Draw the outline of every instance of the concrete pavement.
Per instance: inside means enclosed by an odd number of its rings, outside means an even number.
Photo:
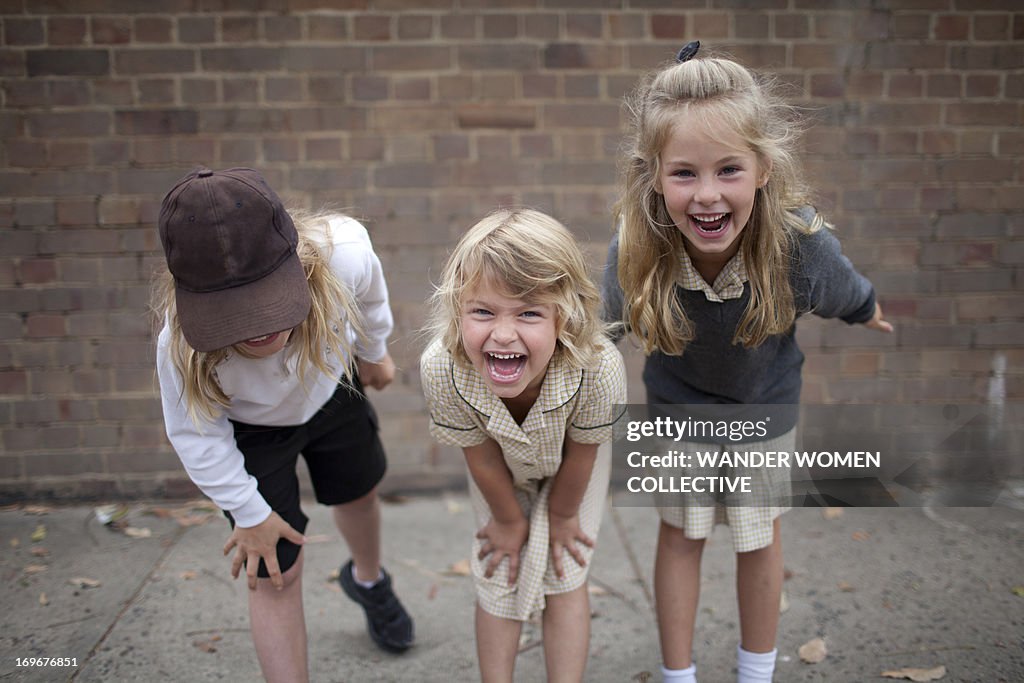
[[[0,681],[172,681],[261,680],[249,634],[244,581],[232,581],[220,550],[229,530],[220,514],[200,505],[162,502],[129,504],[117,530],[99,523],[93,506],[13,506],[0,510],[0,605]],[[787,574],[776,681],[882,682],[881,671],[946,666],[944,681],[1023,681],[1024,665],[1024,500],[1004,496],[1004,506],[974,509],[845,509],[832,518],[810,507],[786,513],[783,525]],[[362,611],[347,600],[330,577],[347,555],[326,510],[310,501],[304,585],[312,681],[473,681],[477,679],[473,634],[473,591],[470,579],[456,571],[467,555],[473,524],[467,498],[460,491],[393,501],[384,507],[384,557],[398,592],[416,621],[417,645],[398,657],[379,652],[366,635]],[[657,522],[653,509],[608,505],[592,570],[592,647],[586,680],[600,682],[659,681],[659,657],[651,581]],[[738,630],[731,545],[727,529],[719,527],[706,548],[695,649],[701,682],[732,681]],[[517,681],[544,681],[543,650],[537,625],[527,625],[517,666]],[[801,662],[797,648],[817,636],[825,639],[829,655],[817,665]],[[75,666],[19,666],[18,658],[74,658]]]

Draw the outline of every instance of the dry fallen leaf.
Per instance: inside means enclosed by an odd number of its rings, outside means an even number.
[[[199,640],[193,641],[193,646],[204,652],[211,653],[217,652],[217,648],[213,645],[223,638],[219,635],[215,635],[207,640]]]
[[[825,519],[836,519],[843,516],[844,512],[843,508],[839,507],[827,507],[822,510],[822,514]]]
[[[837,585],[840,591],[845,592],[853,592],[857,589],[852,585],[845,581],[839,581]]]
[[[46,539],[47,531],[45,525],[40,524],[36,528],[30,537],[33,542],[40,542]]]
[[[460,514],[462,511],[464,506],[457,501],[451,498],[446,498],[445,501],[446,508],[448,513],[454,515]]]
[[[827,649],[823,638],[814,638],[803,645],[799,648],[798,653],[801,659],[807,663],[818,663],[825,659],[827,653]]]
[[[45,592],[41,592],[38,601],[41,606],[48,606],[49,602]]]
[[[469,576],[471,572],[470,563],[469,559],[461,559],[450,566],[444,573],[445,575]]]
[[[603,596],[608,594],[608,590],[600,586],[591,583],[588,586],[588,594],[595,596]]]
[[[779,613],[782,614],[788,611],[790,607],[790,603],[786,592],[782,591],[780,595],[780,600]]]
[[[1011,589],[1012,593],[1018,597],[1024,597],[1024,586],[1016,586]]]
[[[852,539],[855,541],[864,541],[870,538],[870,533],[866,531],[862,530],[858,530],[852,534]]]
[[[34,565],[28,565],[23,569],[24,573],[29,575],[39,573],[47,570],[49,566],[45,565],[32,564]]]
[[[327,581],[331,583],[336,583],[340,577],[340,569],[335,568],[328,574]]]
[[[194,571],[188,570],[189,571],[184,571],[180,573],[179,577],[186,581],[195,579],[198,575],[198,573]]]
[[[20,545],[20,540],[17,538],[11,538],[9,542],[9,545],[13,548],[18,548]]]
[[[68,580],[68,583],[81,588],[94,588],[100,586],[101,581],[86,577],[75,577]]]
[[[35,515],[44,515],[54,510],[52,507],[43,505],[25,505],[22,509],[26,514]]]
[[[132,538],[148,538],[152,536],[152,531],[148,528],[140,528],[128,526],[123,529],[124,534]]]
[[[904,668],[897,670],[885,671],[880,674],[883,677],[905,679],[917,682],[924,682],[938,680],[944,677],[946,673],[946,669],[944,665],[940,665],[931,669],[913,668]]]
[[[648,683],[653,677],[653,673],[645,670],[638,673],[634,675],[631,679],[631,681],[635,681],[638,683]]]
[[[38,557],[46,557],[50,555],[49,550],[44,547],[36,546],[31,549],[31,555]]]

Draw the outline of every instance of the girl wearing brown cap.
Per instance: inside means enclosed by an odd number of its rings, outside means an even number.
[[[387,466],[374,411],[362,391],[364,384],[381,390],[392,381],[395,369],[385,344],[393,325],[383,273],[363,225],[343,215],[291,216],[260,174],[252,169],[196,170],[185,176],[163,199],[158,226],[168,268],[155,288],[154,307],[163,325],[157,344],[157,365],[167,434],[193,482],[224,511],[233,528],[223,553],[235,552],[230,571],[236,579],[244,565],[248,581],[252,633],[263,674],[268,681],[303,681],[308,679],[306,636],[301,589],[303,535],[308,519],[301,510],[296,465],[300,452],[306,461],[317,500],[332,507],[334,519],[353,556],[341,569],[340,582],[346,594],[365,609],[370,635],[381,648],[400,653],[413,643],[413,623],[392,590],[390,577],[380,565],[380,511],[376,488]]]

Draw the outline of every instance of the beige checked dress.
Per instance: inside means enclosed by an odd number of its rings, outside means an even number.
[[[481,539],[474,539],[470,558],[479,603],[486,612],[504,618],[524,621],[545,608],[545,595],[569,592],[585,584],[593,550],[579,545],[588,565],[581,568],[568,554],[563,562],[564,579],[556,576],[549,553],[548,498],[554,478],[560,466],[566,436],[577,442],[591,444],[609,441],[626,398],[625,371],[621,353],[609,342],[605,342],[593,368],[583,370],[567,367],[558,351],[550,363],[538,399],[521,425],[517,424],[502,401],[488,390],[481,376],[470,366],[458,362],[435,340],[421,357],[421,378],[431,417],[430,432],[439,442],[464,447],[477,445],[490,438],[498,442],[512,476],[516,497],[529,521],[529,537],[521,552],[519,575],[515,585],[508,586],[508,563],[504,560],[491,578],[484,577],[485,562],[477,559],[481,546]],[[593,539],[597,539],[610,475],[610,453],[601,448],[578,512],[581,529]],[[469,476],[470,496],[479,529],[489,521],[492,515],[482,494]]]
[[[753,504],[722,506],[695,505],[685,494],[655,494],[655,501],[660,518],[667,524],[682,529],[687,538],[704,539],[710,535],[716,523],[727,523],[730,527],[734,552],[749,552],[772,544],[774,519],[791,508],[786,504],[776,505],[770,504],[788,500],[791,487],[788,471],[777,468],[761,468],[755,471],[736,473],[753,476],[757,483],[753,490],[768,490],[772,493],[767,504]],[[748,277],[742,252],[740,250],[724,267],[710,287],[699,274],[686,253],[682,254],[680,284],[685,289],[703,292],[709,301],[718,302],[741,297]],[[667,447],[691,453],[696,450],[793,451],[795,444],[795,429],[768,441],[738,445],[729,443],[715,444],[672,443]],[[663,475],[703,475],[709,472],[659,471]]]

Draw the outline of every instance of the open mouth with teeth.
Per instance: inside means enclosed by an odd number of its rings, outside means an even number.
[[[725,232],[731,218],[732,213],[719,213],[715,214],[703,214],[699,215],[693,214],[689,215],[690,222],[694,229],[700,236],[712,238]]]
[[[281,333],[273,333],[246,340],[243,343],[247,346],[256,347],[265,346],[273,343]]]
[[[521,378],[526,366],[527,358],[526,354],[512,353],[484,352],[489,378],[496,383],[515,383]]]

